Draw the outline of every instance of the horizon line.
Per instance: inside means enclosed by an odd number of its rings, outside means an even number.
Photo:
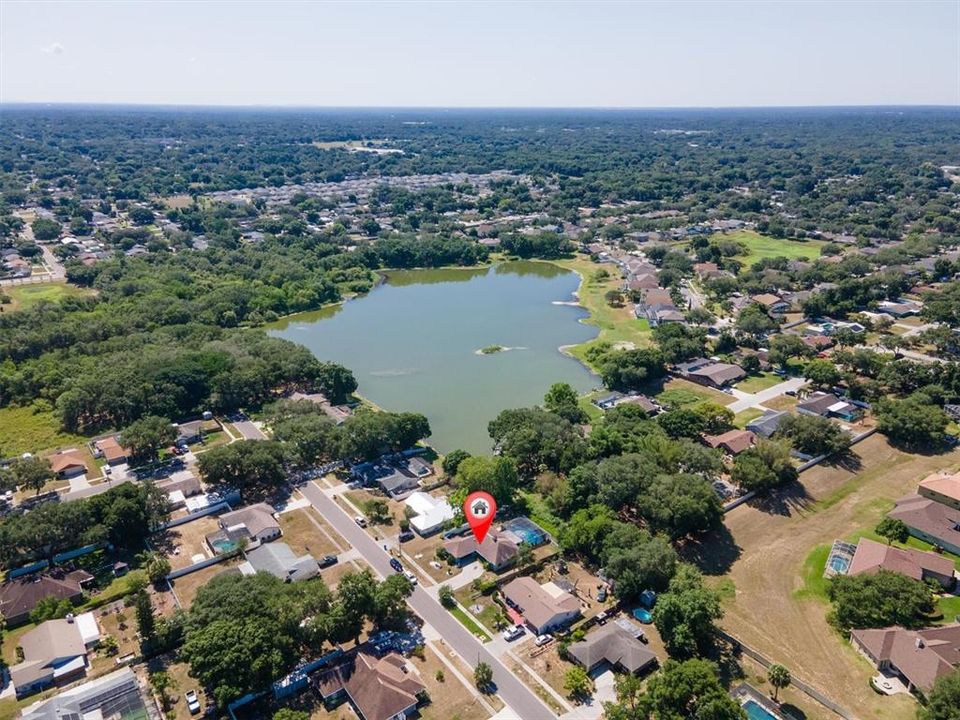
[[[871,103],[850,104],[742,105],[668,105],[661,106],[623,105],[528,105],[362,105],[258,104],[217,104],[154,102],[99,102],[77,101],[0,101],[0,108],[33,107],[66,107],[185,109],[262,110],[325,110],[390,111],[511,110],[570,111],[622,111],[741,110],[894,109],[945,109],[960,110],[960,103],[875,104]]]

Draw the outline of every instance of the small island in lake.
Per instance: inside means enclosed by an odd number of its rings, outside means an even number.
[[[478,350],[478,354],[488,355],[503,352],[509,349],[509,348],[499,345],[492,345],[484,347]]]

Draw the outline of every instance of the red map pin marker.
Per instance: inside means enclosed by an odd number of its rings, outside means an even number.
[[[496,503],[493,497],[488,493],[480,491],[469,495],[464,502],[463,508],[464,514],[472,530],[478,544],[483,541],[494,519],[496,511]]]

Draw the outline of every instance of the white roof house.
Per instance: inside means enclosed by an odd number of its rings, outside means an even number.
[[[410,520],[411,527],[421,535],[427,535],[440,529],[445,523],[454,518],[455,514],[452,507],[446,498],[436,498],[424,492],[418,491],[411,494],[405,501],[406,506],[416,513]]]
[[[100,631],[93,611],[77,615],[74,620],[77,629],[85,646],[89,647],[96,644],[100,638]]]

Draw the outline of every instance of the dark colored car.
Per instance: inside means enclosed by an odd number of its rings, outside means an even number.
[[[399,534],[399,542],[406,542],[411,540],[415,537],[413,531],[404,531]]]
[[[339,558],[335,555],[327,555],[318,560],[318,565],[321,569],[329,567],[337,563]]]
[[[399,560],[395,558],[390,558],[390,566],[394,571],[399,572],[403,572],[403,567]]]

